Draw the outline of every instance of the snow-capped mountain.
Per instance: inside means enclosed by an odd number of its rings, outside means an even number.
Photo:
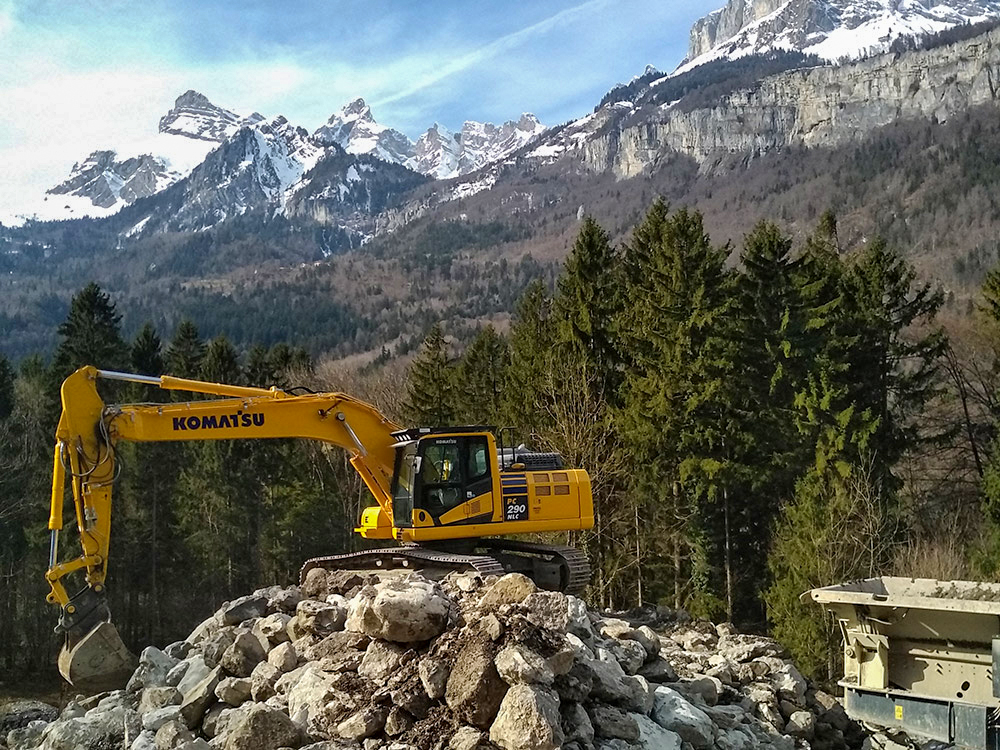
[[[404,133],[377,123],[363,98],[348,103],[312,134],[279,116],[269,120],[257,112],[245,117],[216,105],[199,92],[186,91],[159,121],[158,134],[145,140],[95,152],[73,166],[69,178],[47,191],[42,199],[3,221],[14,224],[27,218],[49,220],[110,216],[138,199],[155,195],[193,174],[201,164],[198,180],[203,188],[214,181],[219,195],[204,194],[199,198],[198,221],[219,221],[263,204],[282,211],[293,192],[302,189],[304,177],[320,160],[337,152],[369,156],[438,179],[456,178],[506,156],[545,130],[532,114],[498,125],[468,121],[457,135],[436,123],[414,143]],[[228,146],[220,159],[208,159],[220,145]]]
[[[436,123],[414,143],[399,131],[380,124],[374,118],[365,100],[359,97],[331,116],[327,123],[315,131],[314,138],[322,144],[336,144],[353,154],[369,154],[390,162],[402,164],[420,173],[439,179],[453,178],[477,170],[487,164],[504,158],[543,132],[545,128],[533,114],[524,113],[518,121],[508,121],[499,126],[467,120],[457,135]]]
[[[996,0],[729,0],[726,6],[697,21],[691,30],[688,56],[676,73],[715,59],[738,57],[781,49],[802,51],[833,61],[857,58],[886,51],[897,39],[919,37],[966,23],[975,23],[1000,16],[1000,3]]]
[[[177,98],[174,106],[160,120],[157,134],[149,138],[110,149],[96,151],[74,166],[68,179],[48,190],[42,202],[29,213],[40,219],[63,219],[81,216],[102,216],[111,214],[140,198],[155,194],[185,177],[221,143],[232,136],[243,126],[251,126],[262,121],[263,117],[256,113],[246,118],[212,104],[206,97],[196,91],[188,91]]]
[[[389,162],[404,163],[414,155],[414,145],[403,133],[376,122],[369,107],[361,97],[346,105],[339,111],[333,114],[326,123],[314,132],[313,136],[320,144],[327,145],[335,143],[349,153],[356,154],[370,154]]]
[[[457,135],[435,122],[417,141],[414,148],[414,154],[405,164],[412,169],[438,179],[448,179],[458,174],[462,155],[462,145]]]

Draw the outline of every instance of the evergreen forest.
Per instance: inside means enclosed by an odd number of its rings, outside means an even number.
[[[774,222],[760,221],[737,247],[714,244],[700,212],[656,200],[620,244],[595,219],[584,217],[559,277],[529,283],[507,328],[450,329],[446,321],[418,332],[413,354],[385,349],[375,361],[351,369],[284,344],[240,346],[183,318],[168,331],[148,323],[126,341],[115,299],[93,282],[74,295],[53,354],[0,360],[0,624],[0,667],[7,676],[54,675],[56,610],[45,603],[48,501],[59,382],[80,365],[252,385],[341,390],[377,404],[389,417],[410,425],[489,424],[513,427],[519,440],[538,450],[552,450],[591,474],[596,527],[560,537],[587,550],[595,573],[586,598],[599,607],[663,606],[777,636],[806,673],[823,681],[835,675],[839,635],[820,609],[799,599],[811,587],[882,574],[993,580],[1000,578],[1000,453],[994,443],[1000,407],[1000,271],[990,271],[972,313],[948,311],[945,292],[921,281],[901,252],[878,239],[847,248],[829,211],[801,241]],[[305,441],[272,440],[121,445],[108,590],[115,621],[129,646],[162,645],[182,637],[223,601],[264,585],[292,582],[305,558],[361,548],[351,529],[369,498],[341,450]],[[103,395],[107,402],[145,402],[179,397],[136,385],[112,384]]]

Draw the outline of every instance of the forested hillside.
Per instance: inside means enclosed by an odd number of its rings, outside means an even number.
[[[633,226],[613,234],[593,218],[583,217],[555,284],[528,280],[538,269],[505,267],[526,285],[508,329],[483,326],[471,337],[472,319],[425,313],[427,336],[405,374],[390,349],[359,369],[316,363],[297,347],[240,345],[188,321],[144,327],[124,340],[120,322],[129,305],[92,284],[78,290],[61,325],[55,355],[0,361],[0,443],[3,457],[0,559],[6,582],[0,600],[0,621],[10,624],[0,654],[7,675],[36,674],[55,662],[54,609],[45,604],[46,509],[59,381],[80,364],[238,383],[340,389],[375,402],[389,415],[411,424],[507,423],[536,449],[557,450],[592,476],[597,518],[594,530],[570,536],[589,553],[596,573],[587,596],[593,605],[619,607],[654,602],[772,632],[790,647],[799,665],[826,678],[834,635],[818,610],[797,599],[806,588],[879,573],[993,579],[1000,517],[999,463],[994,457],[1000,306],[1000,272],[987,276],[981,310],[948,314],[943,291],[918,279],[904,252],[880,239],[850,242],[833,212],[819,215],[810,232],[793,235],[780,215],[754,225],[736,246],[719,242],[702,212],[655,200]],[[114,617],[129,644],[166,643],[180,636],[228,596],[292,578],[305,557],[348,550],[359,544],[350,532],[359,509],[368,503],[342,452],[299,441],[224,442],[122,446],[109,586]],[[105,394],[112,401],[149,401],[158,394],[132,386]],[[399,353],[416,344],[403,335]],[[456,274],[454,262],[434,274]]]
[[[183,318],[191,318],[202,330],[227,335],[239,348],[283,342],[306,348],[313,356],[390,353],[436,320],[445,320],[464,342],[486,321],[505,326],[520,294],[533,278],[553,279],[572,244],[582,213],[594,216],[616,241],[625,240],[657,195],[701,211],[715,241],[735,243],[761,219],[777,220],[798,241],[804,241],[826,209],[836,210],[845,247],[881,235],[915,267],[922,279],[944,283],[946,307],[965,314],[987,271],[997,261],[1000,226],[1000,131],[993,107],[982,107],[943,123],[900,121],[855,144],[835,149],[793,149],[761,156],[735,154],[706,170],[681,154],[663,158],[651,173],[626,180],[586,172],[570,161],[530,166],[508,164],[494,189],[436,206],[434,210],[357,248],[346,249],[336,227],[251,213],[202,232],[125,236],[135,215],[78,221],[0,228],[0,350],[16,362],[33,352],[51,353],[58,343],[55,331],[82,279],[99,278],[118,303],[125,333],[133,337],[148,319],[161,331],[172,331]]]

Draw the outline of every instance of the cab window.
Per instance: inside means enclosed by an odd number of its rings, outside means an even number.
[[[420,475],[422,487],[423,508],[433,515],[438,516],[450,509],[456,507],[464,501],[463,490],[464,479],[462,468],[460,445],[457,439],[431,440],[425,447],[420,467]]]

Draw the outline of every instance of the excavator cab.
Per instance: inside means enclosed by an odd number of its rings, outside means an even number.
[[[475,427],[471,428],[450,428],[437,432],[427,429],[401,431],[396,435],[402,439],[396,444],[396,456],[392,486],[394,526],[403,530],[430,525],[441,525],[458,520],[466,521],[469,517],[464,508],[458,519],[453,512],[467,504],[471,507],[476,499],[492,493],[493,477],[498,468],[492,434],[484,431],[489,428]]]

